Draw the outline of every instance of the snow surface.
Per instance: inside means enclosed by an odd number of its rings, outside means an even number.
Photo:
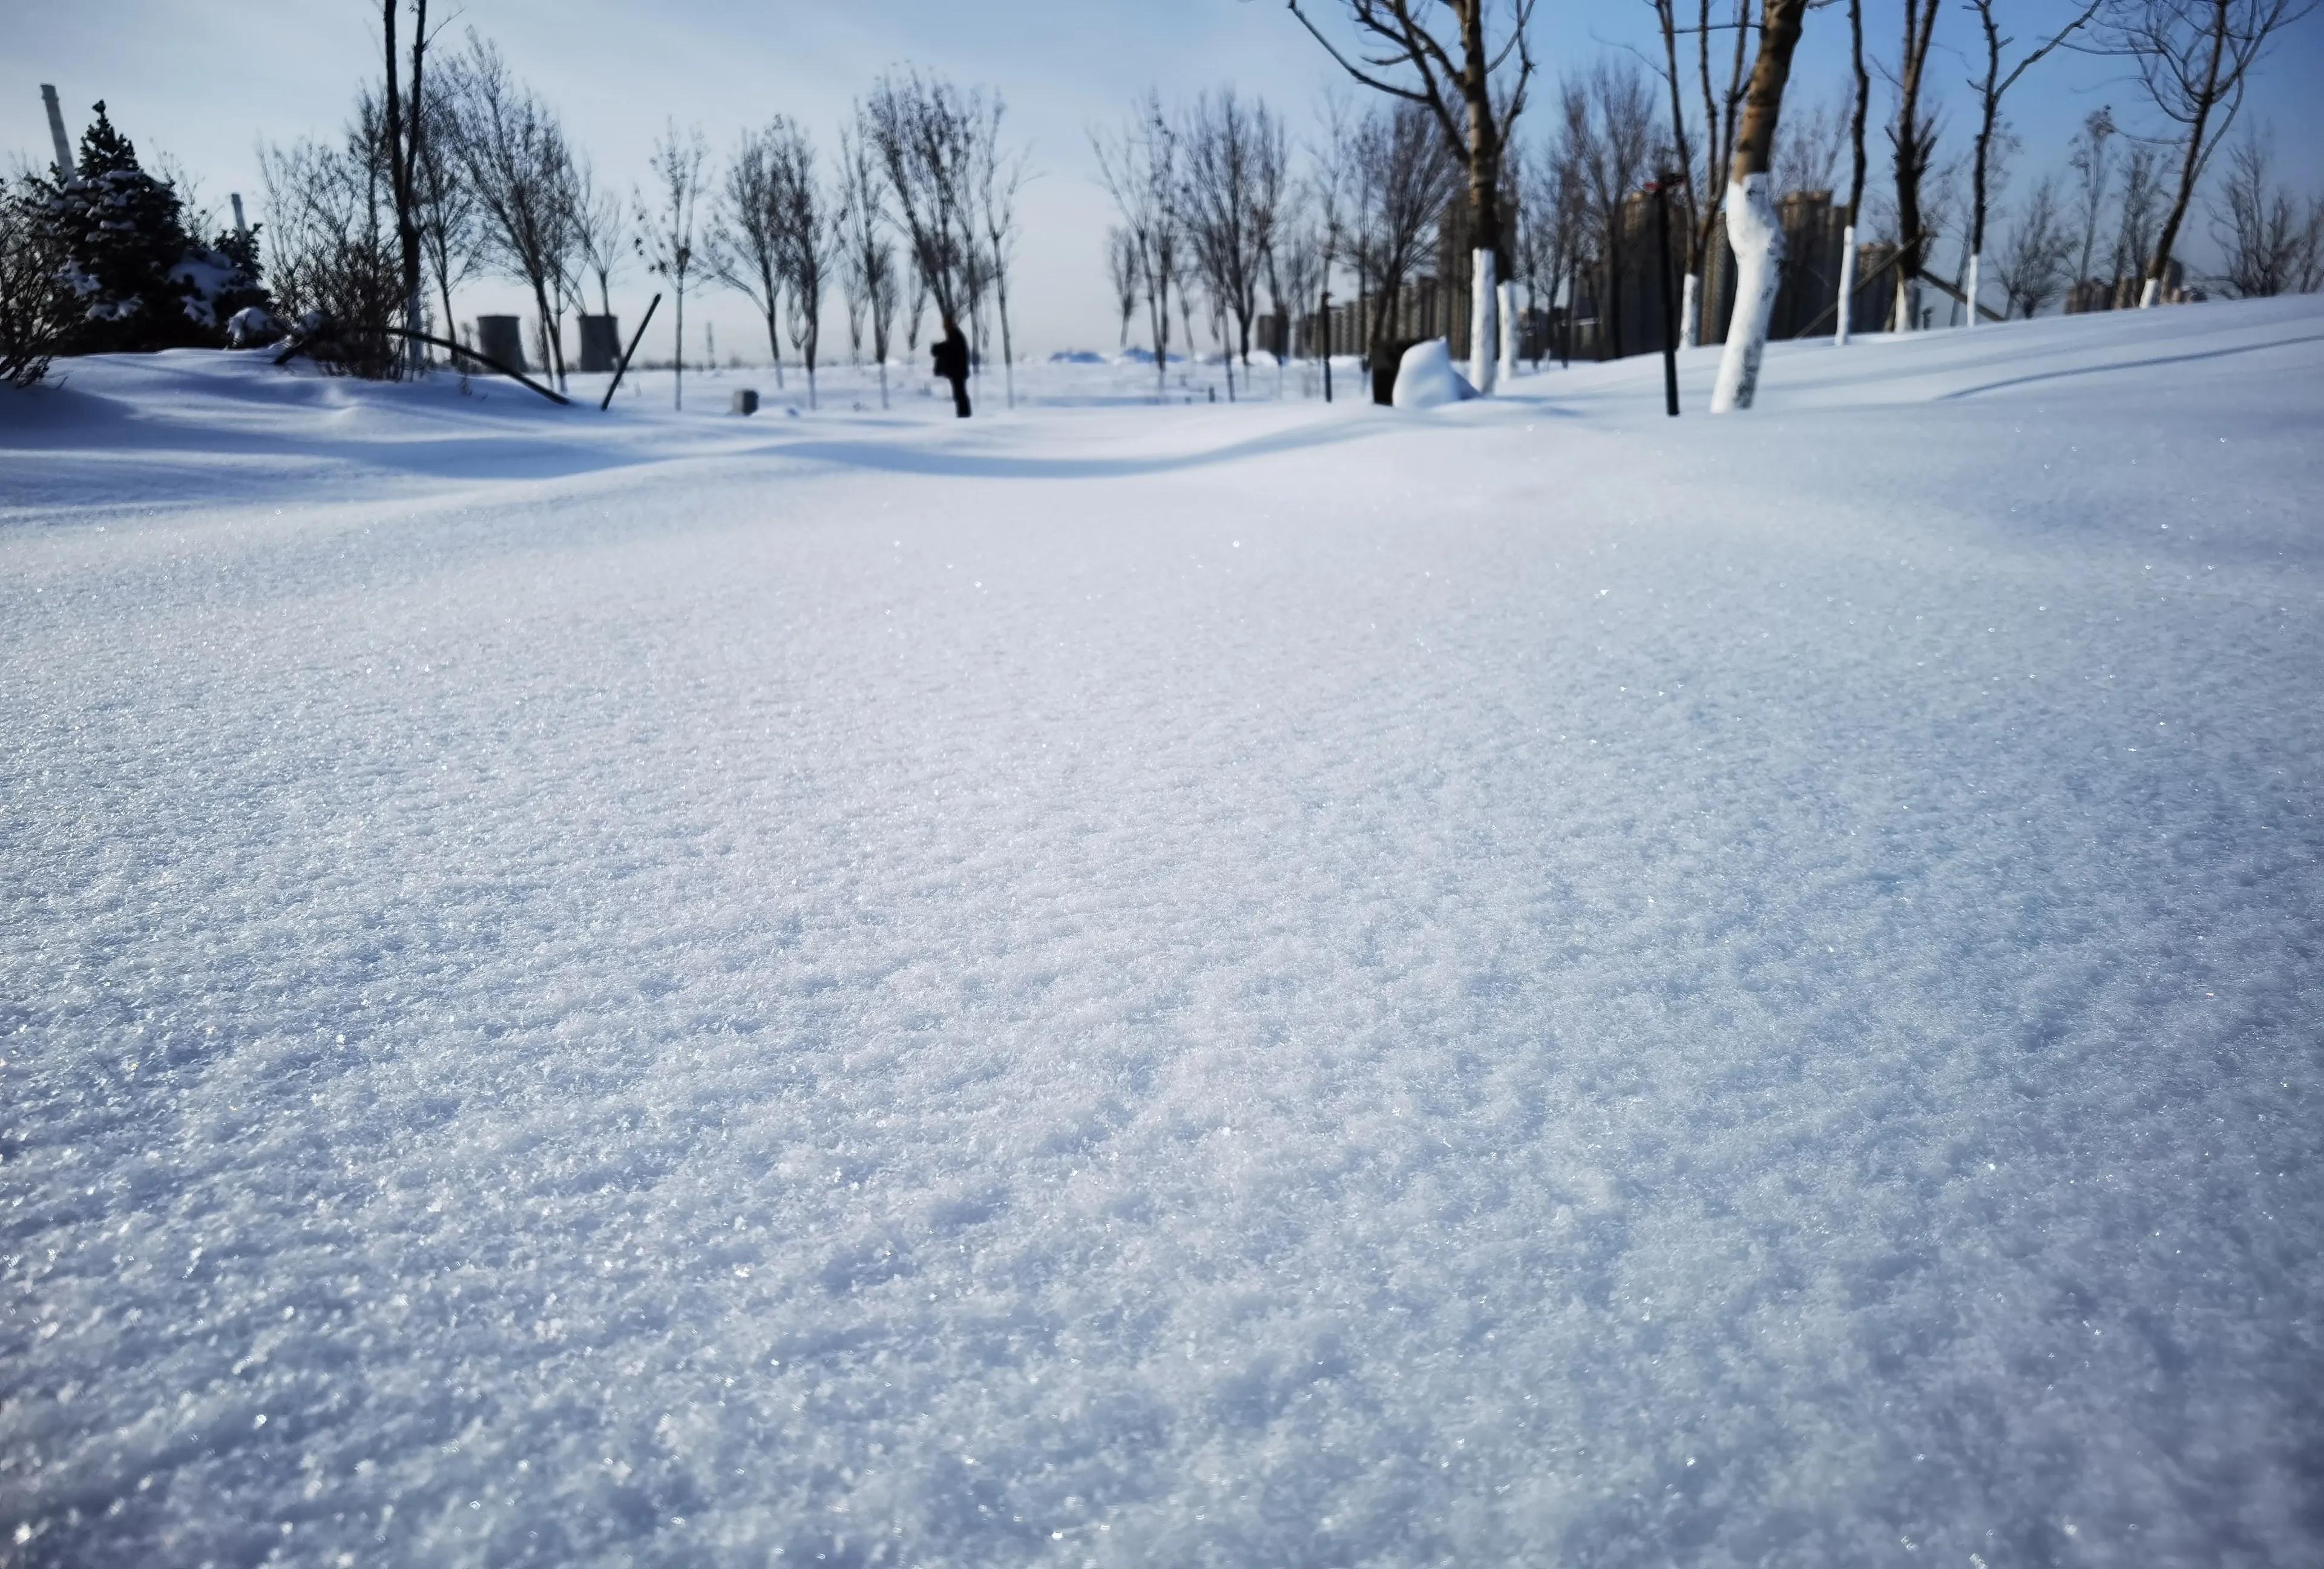
[[[66,385],[0,403],[0,1564],[2297,1564],[2324,1558],[2324,1177],[2319,670],[2324,670],[2324,307],[2299,300],[1771,348],[1757,413],[1665,420],[1658,360],[1546,372],[1422,420],[1344,400],[1140,408],[1116,367],[1025,367],[1026,410],[954,422],[914,377],[889,417],[837,371],[818,415],[725,418],[724,380],[560,412],[511,387],[364,388],[225,353],[70,364]],[[1683,355],[1688,409],[1701,410],[1717,347]]]

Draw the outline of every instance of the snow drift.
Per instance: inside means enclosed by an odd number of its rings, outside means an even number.
[[[1516,379],[1452,422],[1386,420],[1361,402],[1120,407],[1111,367],[1029,367],[1030,414],[957,423],[936,400],[768,424],[652,411],[663,382],[603,417],[476,384],[368,389],[221,354],[79,364],[0,423],[0,1563],[1668,1564],[2314,1562],[2324,1004],[2323,729],[2322,313],[2311,300],[1773,347],[1749,418],[1666,421],[1657,360]],[[1699,408],[1717,350],[1681,356]]]

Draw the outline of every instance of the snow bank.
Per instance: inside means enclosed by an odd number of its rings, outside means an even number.
[[[1440,338],[1419,343],[1406,350],[1400,360],[1392,394],[1392,404],[1398,409],[1425,409],[1478,397],[1475,389],[1452,366],[1446,340]]]
[[[0,1564],[1766,1564],[2317,1561],[2324,1534],[2312,1505],[2324,1223],[2324,881],[2322,360],[2312,300],[1772,349],[1757,413],[1669,426],[1655,362],[1526,377],[1449,428],[1341,404],[1064,408],[964,424],[931,410],[752,424],[624,398],[617,414],[273,374],[258,355],[73,365],[65,387],[0,407]],[[1111,368],[1032,367],[1043,396],[1102,403]]]

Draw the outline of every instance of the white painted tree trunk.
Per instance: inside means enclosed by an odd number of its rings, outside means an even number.
[[[1857,259],[1856,229],[1852,224],[1844,227],[1834,339],[1835,346],[1847,346],[1849,341],[1852,321],[1852,297],[1856,291]]]
[[[1728,235],[1738,263],[1735,304],[1710,408],[1713,414],[1751,408],[1780,281],[1783,235],[1769,193],[1769,174],[1759,171],[1729,186],[1725,199]]]
[[[1979,298],[1981,255],[1973,252],[1969,258],[1964,292],[1966,300],[1966,325],[1972,328],[1978,325],[1978,301]]]
[[[2159,301],[2159,280],[2150,277],[2144,283],[2138,308],[2142,309],[2153,308]]]
[[[1908,281],[1903,275],[1903,270],[1899,266],[1895,281],[1893,318],[1895,330],[1900,333],[1909,333],[1914,330],[1916,313]]]
[[[1496,320],[1496,268],[1494,253],[1481,248],[1472,253],[1472,301],[1470,364],[1472,383],[1480,395],[1489,395],[1494,389],[1497,341]]]
[[[1702,341],[1701,274],[1691,271],[1683,277],[1679,341],[1681,346],[1690,348],[1699,346]]]
[[[1518,349],[1519,323],[1515,300],[1515,285],[1510,281],[1498,282],[1496,301],[1499,322],[1499,360],[1497,374],[1499,380],[1511,380],[1515,378]]]

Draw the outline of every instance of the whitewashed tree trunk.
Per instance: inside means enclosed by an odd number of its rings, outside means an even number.
[[[2159,301],[2159,280],[2150,276],[2144,283],[2139,302],[2139,309],[2143,309],[2153,308]]]
[[[1856,229],[1852,224],[1844,227],[1834,339],[1836,346],[1847,346],[1849,341],[1852,321],[1852,298],[1856,289],[1857,259]]]
[[[1738,263],[1735,304],[1710,408],[1715,413],[1751,408],[1779,285],[1783,236],[1769,193],[1770,175],[1755,171],[1739,183],[1729,182],[1725,200],[1728,234]]]
[[[1908,281],[1903,275],[1903,269],[1899,266],[1895,281],[1893,311],[1894,329],[1901,334],[1914,331],[1916,313]]]
[[[1489,395],[1494,389],[1497,342],[1496,319],[1496,267],[1494,253],[1481,248],[1472,253],[1472,300],[1470,367],[1475,389],[1480,395]]]
[[[1679,341],[1681,346],[1691,348],[1699,346],[1702,341],[1702,324],[1701,274],[1691,271],[1683,277]]]
[[[1499,325],[1499,361],[1497,373],[1499,380],[1514,380],[1517,359],[1519,322],[1516,308],[1515,283],[1502,280],[1497,286],[1497,308]]]
[[[1969,259],[1964,291],[1966,301],[1966,325],[1972,328],[1978,324],[1978,302],[1979,298],[1981,255],[1973,252]]]

